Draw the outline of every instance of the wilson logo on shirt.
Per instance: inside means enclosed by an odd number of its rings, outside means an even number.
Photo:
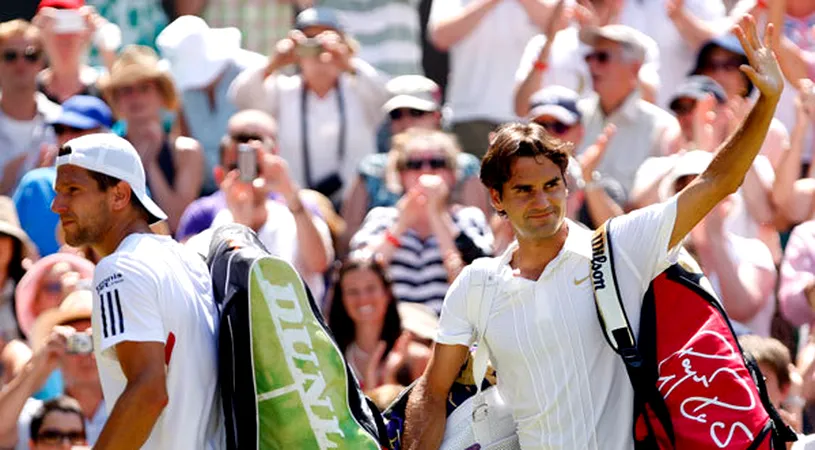
[[[124,333],[124,322],[118,288],[111,291],[104,292],[99,294],[101,308],[101,313],[102,331],[104,338],[115,336]]]

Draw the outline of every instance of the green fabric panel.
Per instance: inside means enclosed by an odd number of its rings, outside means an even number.
[[[313,314],[302,281],[289,264],[277,258],[270,257],[260,259],[253,264],[250,276],[250,300],[255,378],[258,401],[260,448],[267,450],[284,449],[301,449],[306,450],[331,448],[353,450],[378,450],[378,443],[356,421],[348,406],[348,382],[345,364],[339,350]]]

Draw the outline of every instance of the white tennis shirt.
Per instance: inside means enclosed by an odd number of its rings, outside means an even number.
[[[568,220],[569,233],[563,248],[547,266],[537,281],[514,276],[508,264],[518,245],[514,242],[501,258],[498,287],[485,335],[485,341],[499,377],[498,386],[503,398],[512,406],[521,445],[524,450],[541,449],[588,449],[617,450],[633,448],[633,391],[621,359],[610,347],[604,337],[597,315],[589,273],[592,232]],[[676,261],[677,251],[667,249],[676,217],[676,196],[664,203],[656,204],[612,220],[610,230],[618,285],[635,333],[638,329],[642,298],[653,278]],[[468,266],[448,290],[442,311],[437,342],[452,345],[472,345],[474,326],[467,319],[466,297],[470,274]]]
[[[127,381],[117,358],[114,346],[122,342],[158,342],[165,345],[166,383],[168,402],[142,449],[209,450],[225,448],[224,423],[217,381],[216,349],[217,313],[213,298],[210,274],[203,259],[168,236],[133,234],[124,239],[115,252],[100,261],[94,272],[94,298],[92,322],[95,355],[106,405],[111,412],[126,387]]]

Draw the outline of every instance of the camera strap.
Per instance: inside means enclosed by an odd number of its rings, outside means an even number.
[[[307,91],[304,80],[301,89],[301,132],[304,173],[306,182],[309,188],[313,188],[321,180],[313,180],[312,177],[310,163],[310,151],[308,127],[307,100]],[[337,148],[337,152],[339,167],[341,167],[345,159],[347,122],[346,111],[341,79],[337,79],[336,91],[337,105],[339,117],[339,128]]]

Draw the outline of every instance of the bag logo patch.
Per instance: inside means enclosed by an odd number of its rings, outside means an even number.
[[[711,330],[701,330],[689,340],[684,348],[672,354],[658,364],[658,389],[666,400],[672,395],[683,398],[680,403],[680,412],[684,418],[708,425],[708,413],[717,408],[725,410],[713,414],[718,420],[710,424],[709,431],[712,442],[719,448],[726,448],[732,441],[736,433],[744,433],[751,442],[755,438],[746,425],[737,419],[743,416],[743,412],[752,410],[759,405],[751,389],[742,376],[732,368],[724,366],[723,360],[741,361],[741,355],[722,334]],[[728,398],[721,398],[713,393],[728,392]],[[710,397],[704,395],[704,391],[711,391]],[[717,349],[727,349],[725,353],[715,351]],[[734,420],[725,422],[728,417]],[[707,348],[713,353],[706,353]]]

